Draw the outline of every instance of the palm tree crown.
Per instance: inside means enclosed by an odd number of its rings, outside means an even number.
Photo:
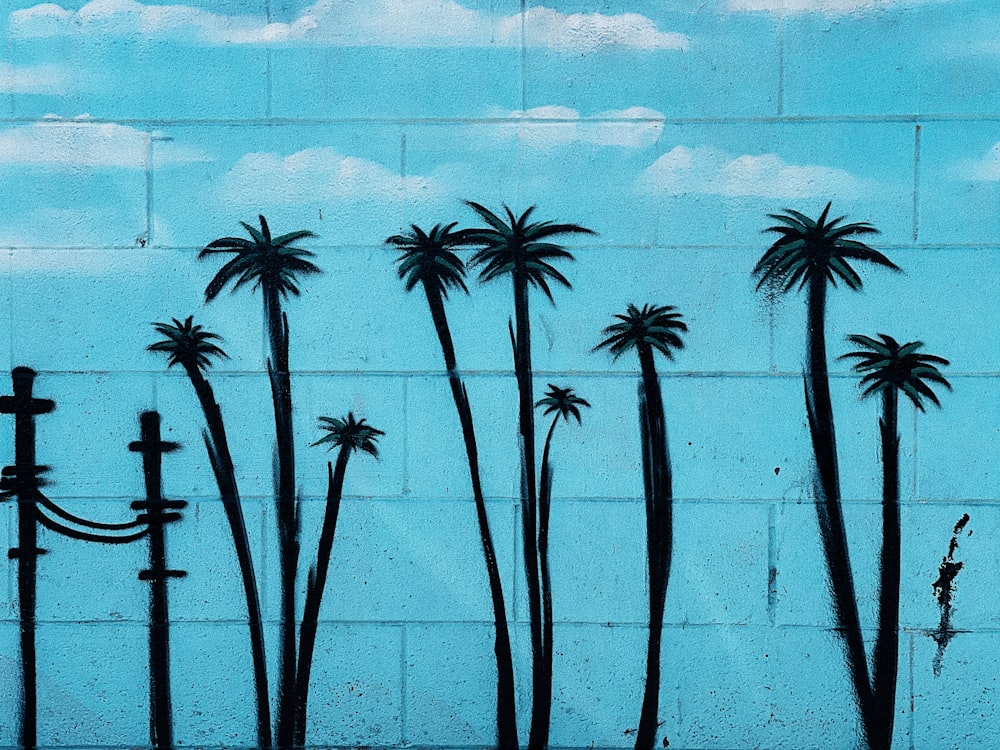
[[[295,247],[291,244],[299,240],[316,236],[312,231],[300,230],[272,238],[266,219],[259,215],[260,231],[242,221],[241,223],[252,239],[233,237],[220,238],[208,244],[199,254],[198,259],[217,253],[232,253],[236,255],[220,269],[205,291],[206,301],[211,301],[230,282],[234,280],[233,291],[253,280],[253,290],[262,287],[276,291],[283,297],[289,294],[298,295],[297,275],[321,273],[321,269],[306,259],[315,256],[312,252]]]
[[[575,224],[559,224],[547,221],[528,223],[529,218],[536,207],[530,207],[518,217],[505,205],[506,221],[478,203],[466,201],[467,205],[477,212],[490,227],[468,230],[464,238],[467,245],[483,245],[470,259],[470,266],[484,266],[480,272],[480,282],[490,281],[507,274],[522,273],[530,284],[540,289],[552,301],[549,279],[570,289],[572,284],[549,261],[557,259],[573,260],[573,255],[559,245],[544,240],[562,234],[596,234],[591,230]]]
[[[758,279],[757,290],[769,283],[779,286],[782,292],[788,291],[798,284],[800,289],[810,279],[828,279],[835,287],[838,278],[844,281],[851,290],[859,290],[862,286],[862,280],[847,261],[852,260],[866,261],[898,271],[898,267],[882,254],[863,243],[849,238],[862,235],[878,234],[878,230],[866,222],[842,224],[844,217],[826,220],[832,203],[828,203],[817,220],[813,220],[799,212],[787,208],[783,214],[769,214],[778,224],[763,231],[781,235],[762,256],[752,272]]]
[[[464,263],[455,253],[455,249],[469,244],[469,230],[454,231],[457,222],[446,225],[437,224],[428,233],[415,225],[411,225],[411,232],[390,237],[385,242],[400,249],[403,253],[398,260],[398,274],[400,279],[404,279],[406,291],[411,291],[419,282],[435,289],[446,299],[450,288],[459,289],[468,294],[465,282],[466,271]]]
[[[182,322],[177,319],[172,319],[172,323],[157,322],[152,324],[156,331],[166,338],[148,346],[146,350],[168,353],[168,368],[180,363],[183,367],[194,367],[203,372],[212,366],[211,357],[222,359],[228,358],[227,353],[212,341],[222,341],[222,337],[206,330],[200,325],[193,324],[193,316],[189,316]]]
[[[379,437],[386,433],[367,424],[364,419],[355,419],[353,413],[349,413],[346,418],[319,417],[320,428],[328,433],[312,444],[314,446],[325,444],[329,450],[345,446],[354,452],[361,450],[377,458],[378,454],[377,443]]]
[[[939,384],[950,390],[951,386],[936,365],[948,365],[950,361],[934,355],[918,353],[924,344],[918,341],[901,344],[891,337],[880,333],[877,340],[863,335],[850,335],[846,339],[864,349],[842,355],[841,359],[856,359],[853,370],[863,376],[859,384],[866,389],[862,393],[862,398],[879,393],[890,387],[895,387],[905,393],[919,410],[924,411],[924,397],[940,408],[940,401],[926,381]]]
[[[546,406],[543,414],[547,415],[556,412],[566,421],[571,416],[576,418],[578,423],[582,423],[579,407],[590,407],[589,403],[575,394],[572,388],[559,388],[549,383],[549,389],[545,397],[536,402],[536,407]]]
[[[614,315],[619,322],[611,324],[601,332],[608,337],[594,347],[595,351],[607,347],[615,360],[632,348],[650,347],[659,351],[669,359],[673,359],[673,350],[683,348],[683,342],[679,333],[689,330],[674,306],[663,306],[645,305],[640,309],[633,304],[629,304],[625,315]]]

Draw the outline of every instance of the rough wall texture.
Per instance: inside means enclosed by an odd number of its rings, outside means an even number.
[[[355,415],[381,430],[378,461],[360,451],[350,458],[317,632],[308,716],[308,745],[482,747],[497,743],[497,673],[493,610],[462,433],[423,289],[406,292],[386,237],[441,222],[485,226],[466,200],[595,230],[556,237],[576,258],[551,260],[573,286],[529,291],[535,401],[549,385],[570,386],[592,406],[554,432],[549,558],[553,620],[551,746],[581,748],[634,746],[646,676],[650,597],[638,358],[591,351],[626,303],[675,305],[689,328],[670,360],[657,354],[673,480],[673,558],[664,614],[658,748],[843,748],[866,745],[817,521],[814,448],[803,397],[807,293],[758,293],[752,269],[778,235],[761,233],[784,208],[871,222],[882,234],[858,236],[905,272],[853,261],[865,288],[829,287],[825,325],[844,514],[861,627],[870,654],[878,630],[884,451],[880,446],[881,398],[861,399],[845,335],[885,333],[951,360],[925,414],[900,392],[901,577],[894,747],[928,749],[996,746],[1000,598],[997,587],[998,307],[994,302],[1000,235],[1000,16],[993,0],[558,0],[368,0],[191,0],[169,7],[114,0],[43,5],[7,0],[0,53],[1,361],[35,369],[34,396],[55,401],[55,411],[35,417],[45,497],[81,519],[127,523],[144,491],[138,413],[159,410],[164,438],[183,447],[163,456],[163,497],[189,503],[166,529],[168,565],[188,574],[168,581],[173,743],[201,747],[258,747],[246,603],[230,530],[203,441],[204,415],[184,369],[145,347],[162,337],[149,324],[192,315],[229,355],[207,371],[224,418],[256,568],[275,716],[282,603],[274,474],[275,415],[267,369],[272,344],[254,280],[205,304],[205,288],[229,256],[197,260],[200,249],[266,217],[277,234],[302,229],[321,274],[303,274],[286,300],[297,483],[301,504],[299,617],[326,507],[328,459],[316,418]],[[40,528],[37,564],[37,745],[47,747],[150,746],[150,699],[148,541],[109,546]],[[510,625],[521,743],[527,743],[532,703],[531,609],[524,554],[518,396],[507,323],[515,311],[509,276],[480,285],[470,268],[468,297],[452,287],[446,309],[478,439],[483,488]],[[22,553],[0,579],[0,746],[24,746],[23,623]],[[20,546],[19,512],[38,504],[26,489],[0,509],[10,549]],[[0,462],[14,465],[14,418],[0,420]],[[550,423],[538,410],[536,457]],[[945,561],[955,579],[934,590]]]

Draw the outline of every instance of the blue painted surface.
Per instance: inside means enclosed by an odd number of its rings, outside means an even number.
[[[882,230],[872,242],[906,272],[862,268],[863,292],[831,291],[826,327],[850,549],[867,647],[874,642],[881,483],[876,400],[860,402],[844,336],[885,332],[952,360],[942,411],[901,406],[902,594],[895,748],[989,748],[1000,731],[997,691],[997,573],[1000,319],[994,302],[1000,229],[1000,11],[993,0],[644,0],[628,2],[189,0],[168,7],[128,0],[65,0],[59,5],[7,0],[0,21],[0,364],[37,369],[36,395],[57,401],[55,413],[38,417],[38,460],[52,467],[47,494],[79,516],[121,522],[144,490],[140,458],[129,451],[142,409],[160,410],[165,438],[184,446],[164,459],[164,495],[191,503],[168,533],[168,559],[189,575],[170,584],[175,738],[182,747],[252,747],[256,740],[244,601],[228,528],[201,441],[202,415],[186,376],[145,347],[156,338],[149,323],[188,316],[223,336],[228,355],[210,374],[228,429],[260,584],[273,688],[276,672],[280,592],[272,475],[274,429],[260,297],[241,290],[204,305],[204,289],[220,264],[196,260],[199,248],[265,213],[276,233],[304,228],[323,274],[305,278],[288,304],[299,488],[303,501],[301,582],[315,552],[327,483],[315,417],[353,412],[384,431],[378,462],[360,454],[351,460],[319,629],[310,706],[309,745],[483,747],[495,742],[495,666],[489,593],[457,418],[423,292],[405,293],[384,239],[415,224],[478,223],[464,199],[590,227],[597,236],[569,238],[576,262],[560,265],[574,287],[531,296],[536,397],[548,383],[574,387],[593,407],[556,430],[551,545],[555,643],[551,746],[569,748],[632,747],[642,694],[648,601],[636,358],[590,351],[627,302],[677,305],[691,329],[674,361],[659,360],[676,494],[674,567],[666,604],[658,742],[686,750],[860,747],[858,721],[832,611],[812,492],[812,450],[802,392],[805,304],[797,294],[771,304],[755,291],[750,271],[769,243],[766,215],[790,206],[815,217],[825,205]],[[38,579],[39,747],[148,746],[147,591],[135,574],[147,564],[145,545],[102,547],[42,532]],[[485,493],[510,620],[523,742],[530,706],[530,643],[521,532],[516,386],[506,325],[513,308],[509,280],[453,294],[446,307],[476,420]],[[18,747],[19,685],[17,562],[6,561],[0,579],[0,747]],[[959,541],[952,638],[939,677],[932,672],[939,612],[932,590],[956,520],[972,517]],[[16,547],[15,503],[0,506],[0,537]],[[0,417],[0,463],[13,463],[13,420]]]

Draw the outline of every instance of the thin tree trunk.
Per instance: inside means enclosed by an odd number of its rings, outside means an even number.
[[[873,697],[859,617],[841,501],[835,432],[827,369],[825,337],[826,278],[815,274],[810,277],[807,287],[807,336],[808,364],[804,375],[807,410],[817,469],[816,506],[823,547],[826,560],[837,630],[844,642],[849,672],[858,703],[865,743],[872,747],[877,734]]]
[[[479,532],[488,576],[495,627],[495,640],[494,649],[497,665],[497,733],[498,745],[501,750],[513,750],[518,747],[516,701],[513,662],[503,589],[481,484],[477,444],[472,413],[466,390],[458,373],[454,347],[440,291],[425,284],[424,287],[433,321],[441,347],[452,393],[461,426],[471,478]]]
[[[899,469],[898,392],[895,386],[891,385],[883,391],[883,417],[880,421],[881,449],[883,462],[882,541],[879,600],[878,629],[873,657],[873,692],[879,732],[877,750],[890,750],[893,735],[898,664],[901,561],[901,531],[899,497]]]
[[[532,705],[528,747],[532,750],[540,750],[547,745],[549,730],[545,705],[551,702],[551,685],[546,684],[544,669],[544,655],[538,551],[537,489],[536,482],[533,384],[529,308],[529,285],[523,268],[517,267],[513,274],[515,320],[516,334],[514,340],[514,366],[519,394],[519,428],[522,482],[522,520],[523,550],[529,607],[529,623],[532,659]]]
[[[642,377],[640,388],[640,420],[642,431],[644,482],[646,490],[647,552],[650,599],[649,604],[649,629],[647,649],[646,678],[643,700],[635,746],[637,750],[652,750],[657,736],[661,662],[661,648],[664,610],[672,557],[672,478],[661,392],[652,352],[649,346],[639,345],[639,355]]]
[[[275,467],[276,511],[278,525],[281,591],[281,606],[277,732],[277,746],[283,750],[290,748],[294,738],[296,666],[296,582],[299,545],[295,490],[294,448],[292,430],[292,412],[291,385],[288,360],[288,328],[286,316],[282,313],[277,290],[272,285],[263,285],[264,307],[271,352],[268,365],[276,427],[276,463]]]
[[[196,366],[184,366],[204,412],[208,430],[206,445],[235,548],[247,607],[256,702],[258,744],[262,750],[271,750],[271,739],[269,692],[261,607],[253,560],[233,463],[220,407],[216,401],[212,387]]]
[[[539,495],[539,555],[543,624],[542,640],[543,654],[543,679],[550,699],[538,707],[542,714],[539,719],[540,724],[546,727],[550,726],[553,671],[553,611],[548,552],[548,539],[552,491],[552,468],[549,460],[551,443],[555,428],[560,416],[557,412],[546,435],[542,456]]]
[[[316,566],[310,571],[299,642],[298,666],[296,676],[295,725],[295,747],[304,749],[307,729],[307,708],[310,676],[322,599],[326,583],[342,496],[345,473],[351,449],[345,442],[341,447],[337,457],[335,470],[328,462],[328,488],[324,518],[318,546]]]

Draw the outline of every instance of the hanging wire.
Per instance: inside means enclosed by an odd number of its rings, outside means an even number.
[[[36,506],[38,522],[46,528],[52,531],[76,540],[113,544],[125,544],[141,539],[149,533],[149,527],[146,526],[137,532],[123,536],[105,535],[82,531],[68,527],[46,515],[41,508],[58,507],[39,492],[37,496],[40,504]],[[71,516],[70,520],[75,517],[66,512],[66,516]],[[139,524],[138,523],[127,526],[132,527]],[[88,526],[92,522],[85,522]]]

